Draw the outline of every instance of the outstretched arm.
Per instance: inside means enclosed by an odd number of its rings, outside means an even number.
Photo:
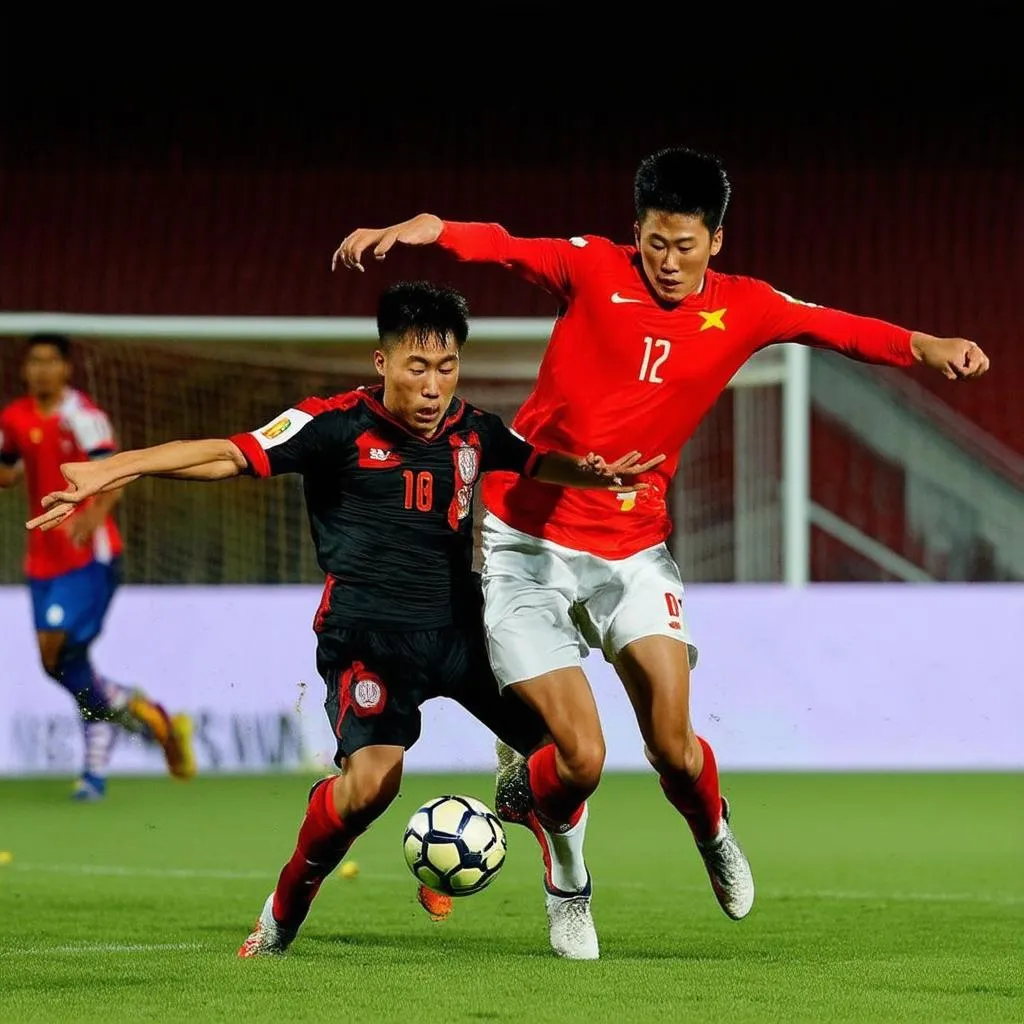
[[[557,486],[606,490],[623,493],[648,489],[649,484],[637,481],[638,477],[664,461],[666,455],[660,454],[644,462],[639,451],[632,451],[610,463],[594,452],[581,457],[560,451],[538,449],[507,427],[498,415],[484,412],[471,425],[479,433],[482,441],[482,457],[481,472],[500,471],[512,472]]]
[[[832,349],[852,358],[869,363],[908,367],[919,361],[952,380],[979,377],[989,369],[989,359],[977,344],[967,339],[938,337],[921,332],[914,332],[879,319],[857,315],[800,301],[759,281],[764,304],[762,344],[804,338],[816,347]]]
[[[167,476],[181,479],[202,480],[220,479],[238,475],[246,466],[246,462],[237,446],[228,439],[208,439],[204,440],[173,441],[143,449],[121,452],[95,462],[68,464],[67,469],[81,473],[84,466],[88,468],[88,480],[92,488],[91,493],[122,486],[130,479],[136,479],[140,476]],[[94,481],[103,481],[103,486],[96,487]]]
[[[647,489],[649,484],[636,481],[636,477],[664,461],[665,455],[660,455],[641,463],[641,452],[633,451],[609,465],[601,456],[591,453],[584,457],[576,457],[565,453],[551,451],[538,456],[533,468],[533,477],[539,481],[565,487],[605,489],[617,493],[633,492]]]
[[[419,246],[437,244],[462,261],[495,263],[517,272],[526,278],[564,299],[572,295],[581,252],[588,243],[583,239],[523,238],[513,236],[500,224],[450,221],[425,213],[386,228],[360,228],[347,235],[332,257],[332,270],[340,266],[364,272],[363,256],[369,249],[376,261],[381,261],[396,244]]]
[[[246,468],[246,460],[234,442],[223,439],[175,441],[143,449],[120,452],[100,460],[62,464],[61,471],[69,485],[65,490],[50,493],[41,500],[45,512],[26,524],[28,529],[51,529],[72,514],[77,506],[95,495],[117,491],[142,476],[165,476],[179,479],[212,480],[236,476]]]

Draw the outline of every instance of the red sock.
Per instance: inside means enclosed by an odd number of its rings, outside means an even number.
[[[700,776],[695,780],[681,779],[668,780],[663,775],[660,779],[661,786],[668,800],[686,820],[697,842],[707,841],[716,835],[720,827],[722,804],[716,760],[711,746],[701,736],[697,738],[704,752],[704,763]]]
[[[332,797],[333,780],[317,786],[309,802],[304,819],[299,831],[297,846],[291,858],[281,872],[274,895],[273,914],[277,922],[289,928],[297,928],[305,918],[322,882],[339,863],[360,832],[346,828],[337,813]]]
[[[563,831],[576,825],[581,817],[587,794],[566,785],[560,778],[557,771],[555,744],[548,744],[531,754],[528,762],[530,786],[537,815],[544,827],[553,832]]]

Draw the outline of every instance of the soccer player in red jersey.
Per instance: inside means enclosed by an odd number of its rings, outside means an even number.
[[[484,582],[490,654],[497,677],[541,713],[554,740],[520,767],[531,797],[530,823],[555,854],[559,846],[582,844],[584,801],[597,787],[606,753],[598,712],[579,659],[589,646],[598,648],[615,667],[634,706],[648,757],[672,806],[686,819],[704,860],[717,898],[730,918],[742,919],[753,907],[754,887],[750,868],[730,830],[728,805],[721,795],[714,753],[707,740],[696,735],[689,714],[690,673],[698,657],[683,615],[683,585],[665,543],[671,528],[665,497],[682,448],[731,378],[752,354],[773,342],[803,341],[871,363],[908,367],[920,362],[953,380],[979,377],[990,365],[980,346],[966,339],[938,337],[794,299],[761,280],[711,271],[708,261],[720,251],[730,184],[718,158],[677,147],[645,157],[635,175],[634,245],[619,245],[596,235],[563,239],[514,237],[496,223],[454,223],[426,213],[385,228],[359,228],[343,239],[332,264],[362,271],[365,252],[381,261],[395,244],[438,245],[461,260],[498,264],[549,290],[561,305],[534,389],[513,421],[513,429],[530,442],[568,449],[636,448],[666,453],[668,457],[649,477],[653,487],[635,496],[563,490],[496,473],[484,486]],[[588,878],[563,878],[558,888],[589,893]],[[593,928],[588,901],[579,916],[581,933]]]
[[[107,770],[118,725],[162,745],[171,774],[187,778],[195,773],[186,716],[171,717],[138,689],[121,686],[99,675],[90,663],[89,648],[99,634],[119,582],[122,542],[111,513],[121,492],[113,491],[100,496],[61,530],[30,534],[24,568],[31,593],[38,646],[44,670],[76,699],[84,725],[85,749],[84,767],[72,793],[77,801],[97,800],[105,794]],[[28,393],[0,411],[0,488],[10,487],[24,476],[33,515],[42,511],[41,498],[62,484],[61,463],[106,458],[116,449],[110,419],[85,394],[68,386],[70,377],[69,342],[65,336],[43,334],[28,339],[22,368]]]

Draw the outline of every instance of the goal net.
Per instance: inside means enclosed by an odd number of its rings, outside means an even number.
[[[332,322],[331,334],[343,341],[303,338],[292,321],[262,320],[260,335],[248,338],[225,322],[153,320],[104,334],[104,325],[69,323],[68,332],[74,340],[74,382],[110,414],[122,448],[143,447],[173,439],[223,436],[260,426],[304,396],[333,394],[374,380],[372,322]],[[670,498],[676,530],[669,542],[687,582],[782,580],[783,359],[770,349],[747,365],[708,415],[687,447]],[[297,477],[264,481],[241,479],[209,485],[145,479],[133,485],[116,513],[126,541],[125,581],[170,584],[319,583],[323,577],[315,562]],[[508,320],[482,332],[475,324],[459,388],[464,397],[510,421],[532,387],[550,323]],[[26,509],[22,494],[0,494],[0,583],[20,582]],[[20,339],[0,338],[0,401],[6,403],[19,393]]]

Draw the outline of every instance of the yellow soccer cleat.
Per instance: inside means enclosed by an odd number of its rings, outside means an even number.
[[[164,748],[169,770],[173,777],[185,780],[193,778],[197,772],[197,765],[192,741],[193,723],[190,716],[182,712],[171,717],[171,740]]]
[[[170,716],[162,706],[152,701],[140,693],[136,693],[129,699],[128,708],[131,715],[144,726],[148,733],[163,749],[169,772],[174,778],[191,779],[196,773],[196,764],[192,743],[192,722],[190,717],[184,714]]]

